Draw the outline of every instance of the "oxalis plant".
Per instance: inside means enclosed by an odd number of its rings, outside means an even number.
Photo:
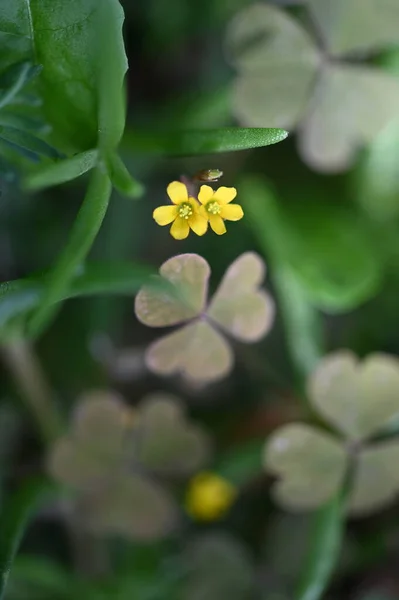
[[[188,520],[210,522],[223,517],[234,505],[247,475],[227,461],[214,464],[215,445],[208,431],[187,414],[183,399],[164,391],[141,398],[133,410],[121,395],[106,389],[82,390],[68,418],[61,412],[33,349],[44,333],[49,330],[62,303],[71,298],[109,294],[134,296],[134,314],[143,325],[153,328],[178,327],[154,340],[144,351],[145,368],[163,378],[173,376],[198,390],[224,379],[235,368],[237,345],[255,343],[271,332],[277,312],[283,323],[289,353],[296,372],[296,392],[303,401],[304,421],[279,427],[266,442],[256,447],[254,466],[275,478],[270,496],[286,511],[311,511],[313,531],[306,567],[291,593],[296,600],[321,599],[338,562],[347,514],[368,514],[390,503],[399,491],[399,478],[393,466],[399,457],[398,442],[388,437],[390,421],[399,415],[399,368],[396,360],[384,354],[374,354],[362,363],[346,350],[325,356],[319,311],[345,312],[372,294],[376,284],[375,271],[357,255],[359,245],[351,224],[344,248],[355,266],[344,283],[329,262],[315,264],[289,224],[267,182],[250,176],[225,187],[216,154],[259,148],[285,140],[286,130],[267,127],[184,130],[165,132],[126,128],[125,80],[128,67],[123,38],[124,13],[118,0],[0,0],[0,168],[3,181],[28,194],[70,182],[86,174],[87,189],[61,252],[32,276],[0,284],[0,340],[3,359],[31,412],[44,446],[45,474],[17,488],[0,504],[0,599],[5,596],[10,573],[27,525],[37,513],[55,506],[70,534],[102,565],[104,540],[122,538],[149,544],[178,533]],[[213,532],[178,549],[184,573],[176,575],[170,565],[161,565],[154,575],[173,598],[183,578],[183,599],[263,596],[262,584],[245,549],[233,538]],[[93,263],[88,256],[110,205],[113,189],[126,197],[126,202],[141,202],[153,219],[154,237],[168,226],[176,250],[157,270],[140,263]],[[212,259],[181,251],[181,239],[218,235],[228,245],[231,228],[248,227],[257,242],[261,254],[247,250],[236,256],[217,283],[212,274]],[[159,157],[204,155],[205,168],[194,174],[176,174],[154,210],[140,179],[139,158],[150,154]],[[304,77],[319,68],[321,59],[311,43],[279,11],[262,5],[252,8],[229,32],[230,49],[240,67],[241,38],[272,16],[271,26],[281,37],[296,35],[310,57]],[[101,585],[89,567],[83,577],[54,568],[52,581],[42,578],[55,597],[123,598],[125,581],[111,573]],[[235,111],[249,123],[258,122],[259,94],[246,96],[249,63],[245,62],[235,93]],[[123,161],[127,148],[138,157],[133,175]],[[264,257],[270,266],[270,283],[276,299],[264,287],[270,284]],[[133,572],[130,590],[140,589]],[[147,598],[154,598],[154,590],[147,588]],[[378,486],[369,486],[378,477]]]

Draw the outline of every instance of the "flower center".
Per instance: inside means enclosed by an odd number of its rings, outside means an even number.
[[[182,203],[179,207],[178,212],[179,217],[187,220],[193,214],[193,210],[190,204],[185,202],[186,203]]]
[[[207,212],[211,213],[212,215],[216,215],[220,214],[221,210],[221,208],[218,202],[216,201],[211,201],[207,203],[206,208]]]

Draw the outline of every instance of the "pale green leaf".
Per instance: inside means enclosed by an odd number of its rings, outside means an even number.
[[[351,515],[363,517],[387,507],[392,504],[399,493],[399,471],[397,467],[399,459],[399,444],[397,440],[384,441],[361,450],[356,460],[356,464],[351,492],[349,496],[349,510]]]
[[[347,457],[344,447],[335,438],[308,425],[299,423],[287,425],[276,430],[269,439],[266,444],[264,452],[264,464],[267,471],[279,477],[279,481],[274,484],[272,492],[276,502],[289,510],[311,510],[321,505],[332,497],[339,489],[343,482],[347,466]]]
[[[166,536],[176,527],[178,514],[177,507],[171,494],[163,487],[143,475],[126,473],[109,481],[100,494],[96,493],[86,497],[82,507],[85,526],[98,533],[116,535],[141,541],[153,541]]]
[[[373,51],[399,43],[399,33],[398,29],[399,15],[399,3],[395,0],[307,0],[309,8],[322,32],[324,40],[332,54],[343,54],[358,51]]]
[[[146,363],[150,370],[161,375],[181,374],[185,379],[193,380],[199,383],[208,383],[226,377],[231,370],[234,361],[232,352],[228,343],[212,326],[205,321],[197,321],[161,338],[150,345],[146,353]]]
[[[239,72],[234,84],[233,103],[234,111],[243,124],[258,127],[262,126],[291,127],[297,124],[304,114],[316,75],[320,59],[316,46],[306,31],[284,11],[266,4],[256,3],[238,14],[230,25],[227,37],[227,52]]]
[[[390,420],[399,415],[399,363],[398,358],[379,353],[369,355],[363,362],[359,362],[355,355],[348,351],[341,351],[329,355],[322,359],[310,378],[308,385],[308,393],[310,400],[321,416],[349,439],[362,440],[376,434],[388,424]]]
[[[267,292],[259,289],[265,275],[265,265],[261,258],[255,253],[248,252],[243,254],[230,265],[210,303],[207,313],[211,319],[217,323],[226,331],[241,341],[252,342],[259,340],[270,330],[274,320],[275,309],[273,300]]]
[[[331,64],[325,66],[318,81],[308,116],[303,126],[299,141],[301,153],[307,163],[317,170],[328,172],[340,171],[352,164],[360,147],[370,142],[394,119],[398,117],[399,95],[399,83],[398,79],[374,67]]]
[[[160,268],[160,275],[176,288],[176,293],[155,291],[147,286],[138,293],[135,300],[135,312],[138,319],[147,326],[156,327],[161,327],[178,324],[201,314],[205,307],[210,271],[209,265],[201,256],[194,254],[182,254],[167,260]]]

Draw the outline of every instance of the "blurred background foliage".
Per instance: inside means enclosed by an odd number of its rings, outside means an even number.
[[[210,294],[216,289],[228,267],[245,252],[256,252],[268,265],[267,279],[258,283],[275,298],[276,316],[271,333],[253,345],[232,341],[235,368],[224,378],[210,384],[154,374],[148,368],[144,354],[159,334],[138,321],[131,292],[77,298],[64,303],[54,323],[34,345],[46,377],[42,382],[22,347],[11,350],[6,339],[2,340],[0,427],[0,509],[8,515],[7,497],[44,471],[65,488],[61,501],[50,499],[30,523],[12,568],[6,600],[107,600],[317,599],[388,600],[398,598],[399,516],[397,460],[398,407],[397,365],[386,389],[387,373],[365,382],[348,381],[328,398],[308,394],[315,410],[306,400],[306,381],[324,354],[346,348],[362,358],[372,352],[399,354],[399,3],[395,0],[209,0],[198,3],[181,0],[121,1],[125,14],[124,36],[129,65],[127,76],[128,121],[119,149],[126,165],[144,187],[144,196],[136,202],[116,191],[90,255],[92,261],[116,262],[111,276],[123,279],[123,264],[131,260],[145,274],[179,253],[195,252],[211,265]],[[2,282],[43,274],[64,247],[87,185],[87,175],[44,191],[24,191],[26,169],[35,188],[33,159],[45,164],[66,154],[92,148],[90,137],[76,146],[80,108],[90,114],[91,106],[70,107],[74,130],[47,83],[47,112],[60,120],[64,143],[55,147],[34,83],[41,69],[25,63],[17,68],[0,58],[0,273]],[[221,185],[235,186],[246,216],[221,236],[209,234],[177,242],[151,219],[154,208],[166,203],[166,185],[182,176],[190,177],[202,169],[222,169]],[[390,450],[385,456],[366,455],[370,469],[362,483],[370,491],[386,484],[390,503],[369,514],[347,519],[342,541],[342,502],[331,493],[343,484],[343,465],[359,440],[344,429],[345,446],[331,436],[351,415],[352,399],[361,400],[368,404],[359,411],[369,424],[366,437]],[[238,152],[176,156],[174,143],[185,130],[232,126],[285,128],[291,135],[281,144]],[[49,449],[44,448],[23,395],[34,385],[47,419],[58,419],[41,402],[54,389],[55,402],[66,424],[64,433]],[[289,422],[308,420],[311,425],[290,425],[312,432],[303,454],[287,455],[281,464],[273,455]],[[287,512],[276,504],[276,474],[292,478],[285,504],[315,506],[330,499],[326,512]],[[0,309],[0,325],[11,309],[4,296]],[[11,377],[16,350],[24,368]],[[165,146],[157,149],[153,136],[164,136]],[[318,554],[327,559],[327,572],[317,561]],[[100,46],[113,42],[104,30]],[[18,511],[18,497],[10,505]]]

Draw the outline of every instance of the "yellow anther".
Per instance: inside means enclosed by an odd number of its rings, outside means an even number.
[[[192,208],[189,203],[182,203],[179,207],[178,214],[179,212],[179,217],[180,217],[184,219],[188,219],[191,215],[192,217],[193,212]]]
[[[216,215],[220,214],[221,210],[221,208],[220,204],[216,201],[210,201],[206,206],[206,208],[207,212],[212,213],[210,214]]]

